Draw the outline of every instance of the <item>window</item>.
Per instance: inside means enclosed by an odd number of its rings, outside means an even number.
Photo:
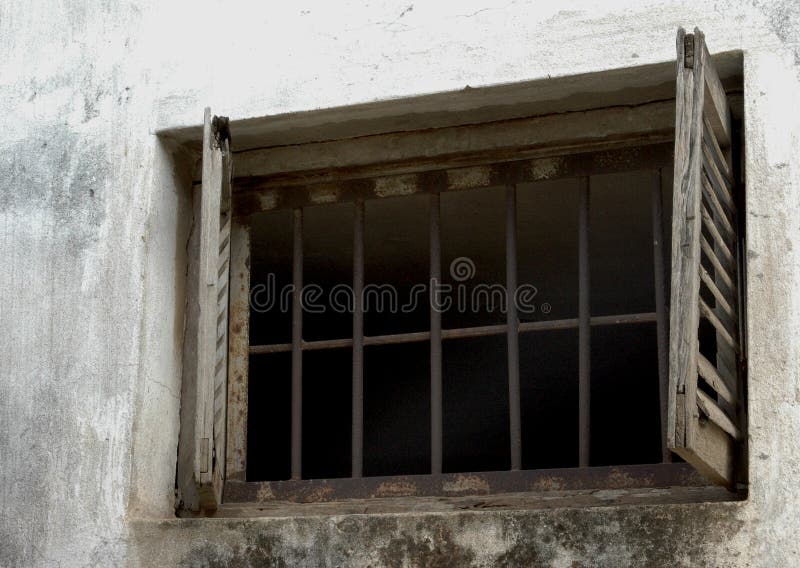
[[[201,188],[196,197],[195,261],[188,276],[194,286],[188,307],[184,397],[178,483],[186,509],[211,511],[222,501],[294,500],[309,501],[374,496],[443,495],[530,490],[554,484],[563,488],[598,487],[623,473],[629,486],[699,484],[695,469],[712,481],[734,488],[744,423],[741,261],[742,236],[736,211],[742,204],[733,161],[736,144],[727,100],[700,31],[689,36],[679,31],[677,99],[638,106],[381,136],[311,148],[304,169],[253,174],[253,155],[242,156],[243,174],[233,179],[227,120],[206,114]],[[336,162],[349,143],[351,155],[379,155],[354,165]],[[665,125],[677,107],[676,130]],[[415,159],[396,159],[407,148]]]

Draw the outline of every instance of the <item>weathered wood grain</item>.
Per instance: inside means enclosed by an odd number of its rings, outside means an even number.
[[[677,37],[678,65],[676,111],[675,169],[673,199],[673,257],[670,353],[670,410],[668,435],[670,448],[714,482],[731,487],[734,481],[735,441],[742,439],[741,427],[732,419],[742,402],[738,381],[730,369],[736,369],[736,353],[739,348],[739,308],[737,262],[733,249],[737,237],[728,161],[722,149],[730,146],[730,115],[727,101],[700,30],[688,36],[680,29]],[[716,366],[699,352],[698,331],[700,315],[711,323],[716,333]],[[700,294],[701,282],[714,298],[714,307],[709,306]],[[699,376],[717,393],[713,397],[697,386]],[[702,264],[700,256],[705,256],[714,268],[713,279]],[[703,227],[710,234],[713,246],[702,233]]]

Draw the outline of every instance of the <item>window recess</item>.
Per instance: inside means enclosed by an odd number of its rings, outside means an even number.
[[[539,490],[701,486],[711,481],[732,488],[745,477],[737,463],[744,431],[742,231],[737,213],[743,201],[734,164],[736,139],[727,100],[700,31],[690,35],[678,34],[677,99],[483,124],[242,151],[236,154],[236,178],[232,181],[227,121],[206,115],[201,189],[196,196],[195,262],[190,271],[184,398],[178,480],[185,510],[211,513],[223,503],[335,501],[350,498],[478,495]],[[457,304],[459,285],[484,286],[475,310],[446,310],[432,285],[447,284]],[[514,299],[529,284],[538,289],[534,311],[522,310]],[[309,285],[317,286],[327,313],[309,309]],[[254,308],[271,282],[275,310]],[[505,310],[489,310],[488,305],[500,287],[506,292]],[[400,294],[394,299],[381,296],[384,283]],[[344,310],[330,310],[334,289]],[[401,310],[415,292],[423,301]],[[392,309],[375,310],[380,299]]]

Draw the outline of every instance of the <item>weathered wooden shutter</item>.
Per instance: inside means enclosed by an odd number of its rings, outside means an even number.
[[[209,512],[215,510],[221,501],[225,463],[228,332],[228,300],[231,220],[231,179],[232,167],[228,121],[226,117],[211,116],[210,109],[205,110],[202,153],[202,181],[200,189],[194,196],[194,223],[189,244],[189,261],[181,416],[181,436],[179,449],[178,482],[183,507],[188,510]]]
[[[677,38],[677,79],[672,241],[668,447],[716,483],[734,486],[737,445],[742,439],[744,408],[742,373],[742,323],[739,270],[741,249],[731,164],[731,123],[728,102],[701,32],[686,34],[681,28]]]

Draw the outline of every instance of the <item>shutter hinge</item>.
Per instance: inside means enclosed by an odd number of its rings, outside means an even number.
[[[200,473],[208,473],[209,453],[210,446],[209,442],[209,438],[202,438],[200,448],[200,456],[201,466]]]
[[[684,36],[684,68],[693,68],[694,60],[694,34],[688,34]]]

